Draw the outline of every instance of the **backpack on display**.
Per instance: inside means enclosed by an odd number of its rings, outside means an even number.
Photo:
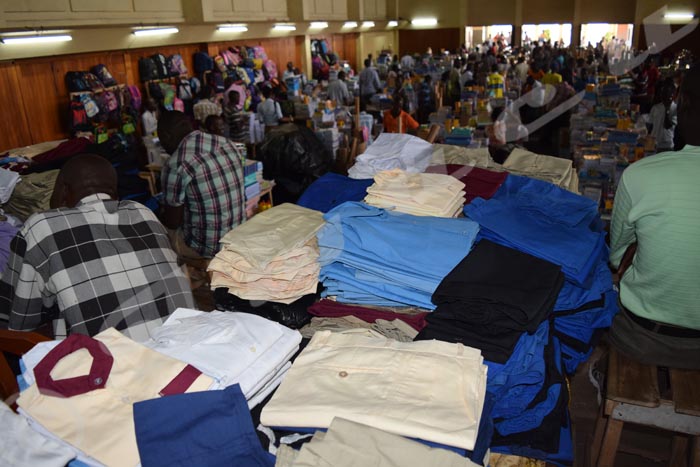
[[[278,71],[275,62],[271,60],[266,60],[263,65],[265,69],[266,69],[268,73],[269,79],[273,79],[278,77]]]
[[[167,59],[163,54],[157,53],[151,56],[155,64],[158,75],[158,78],[162,78],[161,79],[169,77],[169,72],[167,64]]]
[[[174,54],[170,56],[171,73],[174,73],[174,77],[175,76],[183,75],[188,73],[188,69],[185,64],[184,60],[180,54]]]
[[[96,116],[99,112],[99,108],[96,102],[92,98],[89,94],[84,94],[80,97],[80,101],[85,111],[88,118],[92,118]]]
[[[68,88],[69,92],[81,92],[90,90],[90,89],[84,78],[84,73],[82,72],[70,71],[66,73],[65,78],[66,87]]]
[[[90,90],[95,91],[100,91],[104,90],[104,86],[102,82],[97,78],[97,76],[91,73],[84,73],[84,79],[88,86]]]
[[[154,80],[159,78],[158,69],[156,64],[154,60],[150,57],[145,57],[140,59],[139,60],[139,73],[141,81],[147,81]]]
[[[168,110],[173,110],[173,103],[176,97],[176,91],[174,86],[167,83],[161,82],[159,84],[162,92],[163,98],[163,106]]]
[[[214,57],[214,61],[217,69],[219,72],[223,73],[227,71],[227,67],[224,58],[220,55],[218,55]]]
[[[102,94],[102,97],[105,103],[105,106],[108,112],[112,112],[119,109],[119,102],[117,97],[115,93],[111,91],[107,91]]]
[[[193,97],[198,96],[201,92],[202,88],[201,81],[196,77],[192,77],[189,81],[190,86]]]
[[[196,73],[203,73],[212,70],[214,66],[213,60],[207,53],[203,52],[196,52],[193,57],[194,65],[194,69]]]
[[[140,90],[136,85],[130,85],[127,87],[130,99],[130,104],[129,104],[132,109],[138,113],[140,111],[142,102],[142,98]]]
[[[184,113],[185,111],[185,106],[183,100],[177,97],[176,96],[173,100],[172,106],[173,110],[178,111]]]
[[[105,87],[116,86],[117,82],[104,64],[98,64],[91,69],[91,72],[98,77],[98,79],[102,82]]]
[[[241,59],[239,55],[235,53],[230,50],[226,50],[221,52],[221,54],[225,61],[228,68],[234,68],[240,63]]]
[[[264,61],[268,59],[264,47],[260,46],[255,46],[254,48],[253,46],[254,53],[254,57],[257,59],[261,59]]]
[[[185,79],[180,79],[178,85],[177,94],[178,98],[184,101],[193,99],[193,94],[191,85],[189,80]]]
[[[88,117],[84,106],[79,99],[75,99],[71,101],[71,129],[78,129],[86,127],[88,124]]]
[[[223,78],[222,74],[214,72],[207,75],[207,85],[213,89],[216,93],[220,93],[224,91],[224,87]]]
[[[163,100],[164,96],[161,88],[159,84],[160,83],[158,83],[153,82],[148,84],[148,90],[150,97],[154,99],[159,102]]]

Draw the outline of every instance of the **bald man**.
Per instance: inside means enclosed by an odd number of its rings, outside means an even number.
[[[142,205],[131,201],[116,201],[117,175],[108,160],[96,155],[79,155],[68,161],[59,174],[51,201],[51,210],[31,216],[13,240],[7,268],[0,280],[0,307],[9,311],[9,330],[33,330],[53,320],[55,337],[62,337],[71,333],[94,335],[111,326],[139,342],[150,338],[150,331],[159,326],[178,307],[192,308],[194,304],[188,280],[178,266],[176,256],[170,246],[166,230],[151,211]]]
[[[163,223],[170,229],[182,231],[173,240],[174,247],[180,256],[187,260],[212,258],[219,250],[219,240],[227,233],[245,220],[245,205],[243,164],[241,156],[231,140],[223,137],[194,130],[186,116],[179,112],[164,112],[158,123],[158,134],[163,148],[171,155],[163,166],[162,183],[164,206]]]

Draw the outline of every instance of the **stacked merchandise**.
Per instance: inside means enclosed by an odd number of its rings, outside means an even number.
[[[222,389],[238,383],[251,409],[268,396],[280,383],[291,366],[290,359],[298,350],[302,338],[299,332],[253,314],[230,312],[204,312],[181,308],[176,310],[160,328],[156,329],[146,346],[168,356],[186,362],[215,380],[210,389]]]
[[[303,430],[328,428],[337,416],[397,435],[405,436],[450,447],[471,450],[475,448],[485,396],[486,382],[486,369],[479,351],[462,345],[436,341],[400,342],[386,338],[370,330],[355,330],[339,333],[320,331],[315,334],[308,345],[295,360],[287,376],[261,414],[261,424],[273,427],[293,427]]]
[[[382,133],[366,151],[357,157],[355,163],[348,171],[350,177],[356,179],[363,179],[372,178],[380,171],[398,168],[410,173],[422,173],[429,166],[433,150],[431,144],[419,138],[410,135]]]
[[[334,296],[340,302],[386,306],[416,306],[428,309],[435,308],[430,298],[440,282],[469,252],[478,231],[478,225],[474,222],[461,218],[422,217],[390,212],[361,203],[347,202],[325,214],[326,225],[318,233],[321,269],[320,279],[325,287],[324,296]]]
[[[289,304],[308,294],[315,293],[317,286],[320,267],[318,261],[319,253],[315,235],[323,224],[322,213],[290,204],[283,204],[265,211],[233,229],[221,239],[222,249],[211,261],[207,271],[212,272],[211,285],[212,289],[219,287],[227,288],[229,293],[246,300],[262,300]]]
[[[503,168],[512,173],[519,175],[523,175],[547,181],[570,191],[578,194],[578,175],[570,160],[549,156],[536,154],[522,149],[516,148],[511,153],[503,164]]]
[[[373,179],[360,179],[356,180],[333,172],[328,172],[316,180],[306,189],[297,202],[298,205],[326,213],[337,206],[347,201],[360,201],[365,197],[367,188],[373,183]]]
[[[364,467],[368,465],[418,465],[426,467],[479,467],[476,463],[456,453],[443,449],[438,449],[365,425],[337,417],[331,423],[326,432],[317,432],[309,443],[304,444],[299,452],[285,445],[277,452],[276,467],[304,467],[334,465],[342,465],[348,467]]]
[[[445,139],[445,144],[460,146],[465,147],[469,147],[472,142],[472,132],[470,128],[466,127],[458,127],[449,132]]]
[[[425,173],[447,174],[461,181],[465,186],[465,200],[468,204],[475,198],[479,197],[485,199],[490,199],[498,190],[508,176],[508,172],[498,172],[465,165],[449,164],[431,165]]]
[[[374,177],[374,184],[367,189],[367,195],[364,200],[369,205],[418,216],[455,217],[460,214],[465,201],[465,184],[453,177],[444,174],[428,173],[410,174],[400,169],[394,169],[377,173]]]
[[[334,128],[321,128],[315,131],[317,136],[322,143],[326,148],[332,155],[333,160],[337,159],[336,158],[337,152],[340,146],[340,134],[337,128],[333,127]]]
[[[263,166],[262,162],[251,160],[246,160],[244,164],[245,188],[245,192],[246,200],[250,200],[260,194],[262,178]]]

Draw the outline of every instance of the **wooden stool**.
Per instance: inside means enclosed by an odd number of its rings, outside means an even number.
[[[591,463],[600,467],[613,467],[623,426],[627,422],[651,427],[655,427],[674,432],[673,446],[669,465],[700,467],[700,371],[669,369],[672,396],[668,399],[661,398],[659,388],[657,367],[643,364],[628,358],[611,348],[609,358],[607,376],[607,392],[596,426],[591,451]],[[690,461],[687,461],[688,442],[692,443]]]

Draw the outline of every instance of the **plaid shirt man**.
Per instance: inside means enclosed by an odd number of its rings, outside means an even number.
[[[64,336],[66,332],[94,335],[112,326],[135,340],[142,341],[150,338],[150,330],[155,329],[178,307],[193,307],[194,303],[188,281],[178,266],[165,229],[150,210],[135,202],[111,200],[107,194],[95,194],[84,198],[73,208],[54,209],[31,216],[12,242],[7,268],[0,280],[0,308],[9,310],[9,329],[32,330],[55,316],[57,308],[56,338]]]
[[[193,131],[183,139],[175,152],[166,162],[162,171],[162,185],[165,204],[176,207],[185,205],[185,213],[183,229],[184,239],[188,246],[204,257],[209,258],[213,257],[219,249],[219,240],[234,227],[245,221],[245,201],[243,165],[239,154],[232,141],[222,137],[198,131]]]

